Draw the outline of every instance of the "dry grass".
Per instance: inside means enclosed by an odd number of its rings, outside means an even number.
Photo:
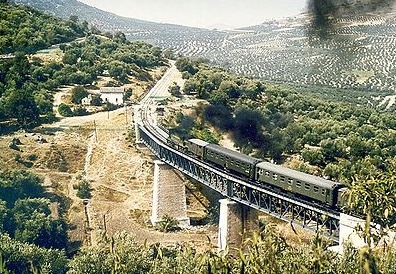
[[[128,198],[129,196],[129,194],[124,193],[105,186],[104,185],[100,185],[95,189],[96,195],[100,196],[102,199],[114,202],[119,203],[125,202]]]

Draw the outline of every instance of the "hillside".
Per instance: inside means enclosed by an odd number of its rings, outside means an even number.
[[[1,27],[0,32],[0,54],[9,53],[17,51],[32,53],[38,50],[43,49],[52,45],[71,41],[84,36],[88,30],[86,26],[77,24],[71,20],[67,21],[63,21],[56,17],[50,16],[29,7],[17,7],[9,5],[8,6],[2,5],[0,8],[0,23]]]
[[[81,99],[88,96],[87,87],[94,92],[102,86],[123,86],[127,89],[133,89],[135,93],[141,92],[154,82],[150,71],[164,64],[162,53],[160,49],[144,42],[129,42],[123,33],[119,32],[105,36],[96,30],[91,32],[85,22],[81,23],[74,17],[66,21],[42,12],[30,7],[4,3],[0,4],[1,26],[6,26],[1,29],[2,35],[0,41],[1,48],[0,53],[13,53],[0,56],[0,133],[21,128],[28,128],[54,119],[53,106],[54,98],[60,98],[56,92],[61,88],[69,100],[56,102],[63,103],[62,110],[63,116],[78,115],[84,115],[89,112],[81,106]],[[91,111],[97,111],[114,107],[97,103],[98,108]],[[73,97],[72,95],[79,92],[80,95]],[[81,85],[75,89],[71,89],[76,85]]]
[[[185,55],[202,55],[214,50],[224,39],[227,33],[219,31],[214,31],[171,24],[163,24],[157,23],[119,16],[90,6],[75,0],[14,0],[15,3],[28,5],[68,20],[72,15],[76,15],[81,21],[85,20],[91,25],[105,32],[122,31],[130,40],[141,40],[153,43],[164,48],[171,48],[176,50],[176,52]]]
[[[326,24],[326,29],[312,29],[313,18],[307,14],[289,18],[267,21],[259,25],[233,31],[214,31],[184,27],[175,25],[158,24],[121,17],[87,6],[77,1],[15,0],[20,3],[26,3],[66,18],[74,14],[103,30],[123,30],[129,39],[149,41],[163,48],[171,48],[178,54],[193,57],[204,57],[219,65],[230,69],[236,73],[263,79],[270,82],[289,86],[337,100],[347,100],[363,105],[374,105],[382,109],[395,110],[396,74],[396,63],[394,59],[396,55],[396,23],[390,4],[386,1],[379,1],[387,7],[386,12],[378,9],[378,4],[364,5],[362,1],[351,2],[349,6],[341,5],[341,1],[332,1],[351,12],[337,12],[337,16]],[[360,12],[353,16],[356,9]]]
[[[132,18],[123,17],[85,4],[76,0],[14,0],[15,3],[19,4],[28,5],[44,11],[48,13],[68,20],[73,15],[77,16],[81,21],[85,20],[91,25],[105,32],[108,31],[121,31],[128,35],[134,36],[138,35],[140,37],[148,40],[153,39],[162,33],[164,35],[170,33],[198,31],[199,32],[204,30],[198,28],[194,28],[171,24],[156,23]]]

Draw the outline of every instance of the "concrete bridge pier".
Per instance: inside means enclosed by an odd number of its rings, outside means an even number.
[[[220,250],[224,250],[228,247],[230,251],[234,248],[240,248],[243,240],[251,235],[252,232],[259,230],[258,221],[258,211],[228,199],[223,199],[219,201],[220,203],[219,233],[218,236],[218,246]]]
[[[179,223],[179,227],[185,227],[189,225],[190,221],[187,215],[187,209],[185,188],[184,181],[177,175],[172,167],[157,159],[154,163],[154,173],[153,196],[151,222],[154,226],[161,222],[166,215],[175,218]]]
[[[351,243],[353,247],[357,248],[361,248],[369,244],[360,236],[356,230],[364,231],[366,223],[366,220],[360,219],[346,214],[340,213],[340,219],[339,226],[340,224],[339,237],[339,245],[331,247],[332,250],[338,253],[343,254],[344,252],[343,248],[345,243]],[[387,245],[395,245],[396,241],[396,236],[395,232],[388,232],[388,236],[381,239],[379,243],[381,245],[387,243]],[[379,226],[370,228],[372,232],[375,233],[375,230],[379,230]]]

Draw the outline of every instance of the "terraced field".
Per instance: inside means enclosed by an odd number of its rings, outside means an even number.
[[[164,48],[172,48],[179,55],[208,58],[214,63],[238,73],[254,77],[259,77],[269,82],[285,84],[316,92],[333,94],[342,100],[345,95],[364,104],[372,104],[395,111],[396,87],[396,13],[387,8],[387,12],[381,11],[371,12],[365,10],[342,17],[343,13],[330,23],[326,31],[317,31],[310,27],[312,20],[307,14],[285,19],[267,21],[260,25],[233,31],[215,31],[169,24],[161,24],[117,16],[117,15],[94,8],[74,0],[14,0],[18,3],[28,4],[65,18],[76,15],[82,20],[86,20],[92,25],[103,31],[123,31],[131,40],[144,40]]]
[[[280,83],[286,83],[299,87],[320,87],[340,90],[344,89],[362,91],[367,92],[370,96],[379,95],[383,97],[396,94],[396,20],[393,13],[385,16],[371,15],[342,18],[334,21],[331,28],[325,33],[318,33],[309,27],[309,18],[303,15],[289,19],[268,21],[260,25],[234,31],[225,32],[183,28],[170,34],[166,32],[147,32],[143,35],[130,35],[134,39],[141,39],[153,41],[159,46],[165,48],[172,48],[177,53],[187,56],[208,58],[214,63],[228,68],[238,73],[264,79],[271,82]],[[375,102],[381,103],[380,96]]]

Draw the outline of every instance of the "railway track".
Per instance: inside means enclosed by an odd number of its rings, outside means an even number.
[[[336,242],[338,242],[339,218],[340,213],[333,209],[308,201],[257,184],[213,166],[207,163],[190,156],[176,147],[168,143],[169,135],[166,129],[157,125],[156,116],[156,102],[155,98],[167,92],[169,86],[172,84],[174,75],[177,71],[173,63],[164,76],[142,100],[140,105],[138,114],[140,119],[138,129],[141,133],[141,139],[152,152],[161,160],[179,170],[188,176],[206,185],[231,199],[264,212],[280,219],[313,231],[328,230],[323,234]]]

